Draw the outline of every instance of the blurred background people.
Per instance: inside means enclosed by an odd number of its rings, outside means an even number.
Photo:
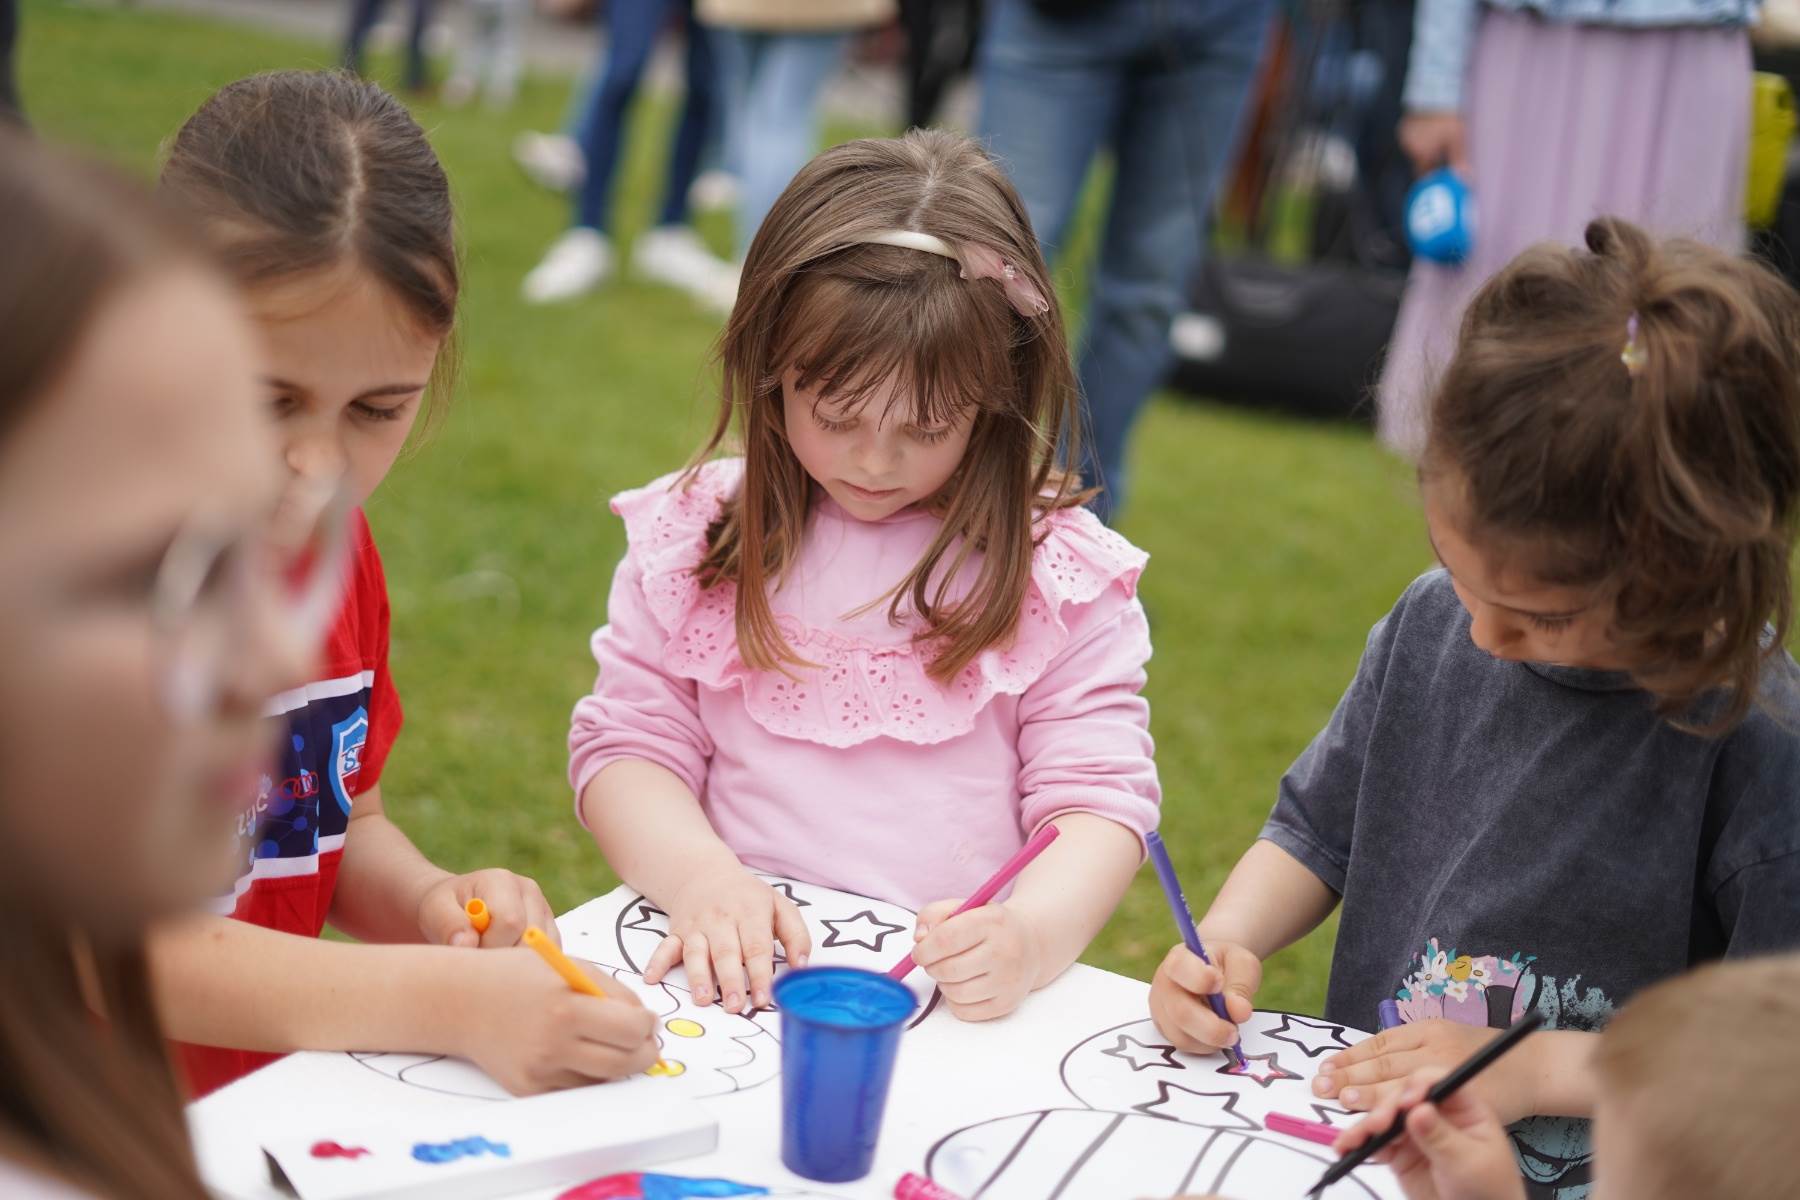
[[[1445,165],[1466,175],[1477,196],[1479,216],[1472,254],[1457,267],[1415,260],[1379,384],[1380,435],[1393,448],[1415,457],[1423,438],[1422,404],[1434,372],[1444,365],[1466,301],[1486,278],[1528,245],[1544,239],[1577,245],[1586,222],[1602,214],[1622,216],[1658,234],[1683,234],[1731,247],[1743,241],[1743,200],[1751,121],[1751,50],[1747,26],[1757,8],[1754,0],[1419,0],[1399,137],[1419,172]]]
[[[995,0],[980,53],[980,133],[1014,179],[1049,258],[1058,259],[1091,165],[1103,150],[1111,150],[1115,170],[1091,285],[1077,366],[1090,430],[1080,468],[1085,481],[1104,488],[1094,508],[1110,521],[1126,497],[1125,455],[1129,431],[1152,390],[1162,383],[1172,361],[1168,332],[1208,241],[1212,202],[1221,171],[1233,152],[1248,92],[1264,49],[1272,4],[1267,0]]]

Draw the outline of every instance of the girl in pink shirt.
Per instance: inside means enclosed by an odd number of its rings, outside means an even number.
[[[581,818],[620,875],[670,914],[672,933],[648,965],[652,982],[683,961],[696,999],[738,1012],[769,1004],[776,943],[799,966],[812,948],[794,904],[751,872],[782,874],[921,908],[913,952],[960,1018],[1002,1016],[1072,963],[1109,917],[1140,862],[1142,835],[1157,823],[1159,791],[1142,688],[1151,647],[1135,585],[1147,557],[1080,507],[1086,493],[1056,462],[1076,434],[1078,396],[1047,271],[1022,203],[1000,169],[966,137],[920,130],[901,139],[855,141],[824,153],[798,173],[751,243],[736,307],[722,341],[723,399],[715,430],[691,469],[614,498],[629,540],[594,647],[599,681],[573,712],[570,770]],[[948,920],[949,913],[1040,826],[1055,822],[1062,836],[1017,880],[1009,899]],[[734,433],[742,458],[710,457]]]

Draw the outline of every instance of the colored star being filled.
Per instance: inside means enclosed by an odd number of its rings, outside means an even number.
[[[1234,1061],[1227,1061],[1226,1065],[1218,1069],[1217,1073],[1252,1079],[1265,1089],[1277,1080],[1299,1080],[1303,1077],[1280,1066],[1275,1052],[1262,1055],[1245,1055],[1242,1068]]]

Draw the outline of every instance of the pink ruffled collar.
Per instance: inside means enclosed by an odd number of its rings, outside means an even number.
[[[779,623],[791,646],[818,668],[796,671],[797,680],[779,672],[751,670],[738,656],[735,635],[735,584],[702,589],[692,573],[706,549],[706,531],[741,480],[741,459],[723,459],[706,464],[685,489],[674,474],[614,497],[611,507],[624,521],[630,548],[639,565],[650,611],[668,636],[663,665],[672,673],[718,691],[740,689],[749,716],[771,733],[841,748],[884,736],[915,744],[931,744],[969,733],[982,709],[998,695],[1022,695],[1067,645],[1070,634],[1061,614],[1067,606],[1089,603],[1113,585],[1132,595],[1148,557],[1083,509],[1062,509],[1044,518],[1018,632],[1011,646],[988,649],[945,687],[928,677],[927,663],[911,643],[877,644],[783,616]]]

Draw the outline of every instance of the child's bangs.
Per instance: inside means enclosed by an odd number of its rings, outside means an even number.
[[[969,408],[1008,409],[1013,382],[1010,355],[1011,321],[990,311],[966,281],[957,278],[955,265],[945,259],[943,271],[933,269],[928,283],[916,275],[880,285],[837,277],[810,278],[794,289],[775,349],[775,363],[797,369],[799,387],[820,392],[820,406],[844,415],[859,410],[892,382],[882,415],[904,405],[906,420],[923,429],[952,424]]]

